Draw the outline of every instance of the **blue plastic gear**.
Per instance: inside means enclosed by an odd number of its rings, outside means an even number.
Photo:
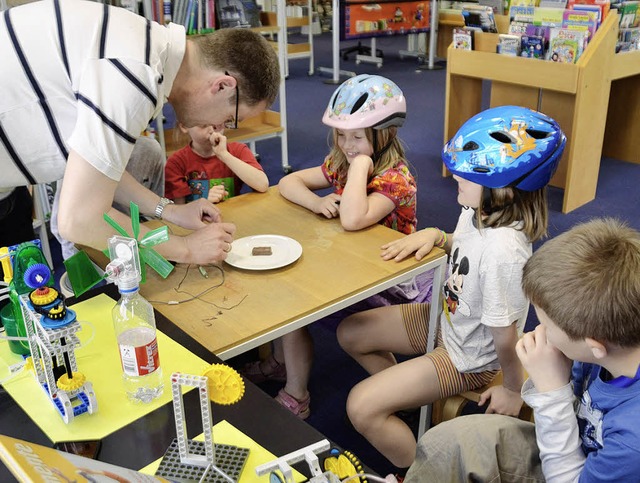
[[[26,285],[33,289],[39,288],[47,284],[51,276],[51,272],[48,266],[39,262],[28,267],[24,273],[23,279]]]

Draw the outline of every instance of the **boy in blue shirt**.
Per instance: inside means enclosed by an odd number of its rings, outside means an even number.
[[[598,219],[579,225],[549,241],[533,254],[524,267],[522,285],[536,310],[541,325],[518,340],[516,351],[529,376],[522,389],[522,398],[534,409],[535,427],[529,423],[498,415],[479,415],[457,418],[428,431],[419,443],[416,459],[408,473],[406,481],[453,481],[473,477],[479,480],[569,482],[637,481],[640,474],[640,317],[640,233],[613,219]]]

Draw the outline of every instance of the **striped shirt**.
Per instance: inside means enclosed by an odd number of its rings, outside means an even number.
[[[0,12],[0,188],[54,181],[63,177],[68,152],[73,149],[100,172],[116,181],[120,179],[137,138],[152,118],[159,114],[170,91],[184,55],[186,40],[184,28],[174,24],[164,27],[123,9],[83,0],[45,0]]]

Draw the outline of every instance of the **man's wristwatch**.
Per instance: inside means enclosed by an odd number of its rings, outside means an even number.
[[[163,213],[166,206],[166,205],[175,203],[173,201],[167,198],[163,197],[161,197],[155,209],[155,217],[158,219],[163,219]]]

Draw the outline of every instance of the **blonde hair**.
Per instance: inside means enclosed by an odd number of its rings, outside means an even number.
[[[211,34],[191,37],[198,50],[201,64],[204,68],[227,72],[237,80],[241,101],[248,106],[254,106],[264,101],[269,105],[274,102],[279,91],[280,79],[279,61],[275,50],[262,35],[246,29],[236,28],[227,28],[218,30]]]
[[[626,347],[636,347],[640,345],[640,233],[618,220],[606,218],[593,220],[577,226],[547,242],[533,254],[524,267],[522,283],[523,291],[535,306],[541,309],[570,339],[579,340],[588,337]]]
[[[402,142],[397,135],[398,127],[392,126],[392,127],[376,130],[376,146],[373,146],[374,155],[378,153],[388,144],[388,148],[383,152],[379,159],[374,159],[374,168],[372,176],[376,176],[389,169],[396,166],[400,162],[404,162],[408,164],[405,158],[405,151]],[[349,166],[349,164],[344,154],[338,145],[338,135],[339,129],[333,128],[330,132],[331,141],[330,143],[331,149],[329,156],[332,160],[339,178],[346,177]],[[365,134],[367,140],[373,145],[374,135],[372,128],[364,128]]]
[[[509,226],[515,223],[523,223],[517,229],[525,234],[530,242],[536,241],[547,235],[548,217],[548,212],[546,192],[546,187],[530,192],[520,190],[512,187],[498,188],[489,188],[483,187],[482,191],[481,200],[485,199],[485,190],[489,190],[490,209],[488,213],[483,213],[481,208],[477,210],[477,218],[478,226],[492,228]]]

